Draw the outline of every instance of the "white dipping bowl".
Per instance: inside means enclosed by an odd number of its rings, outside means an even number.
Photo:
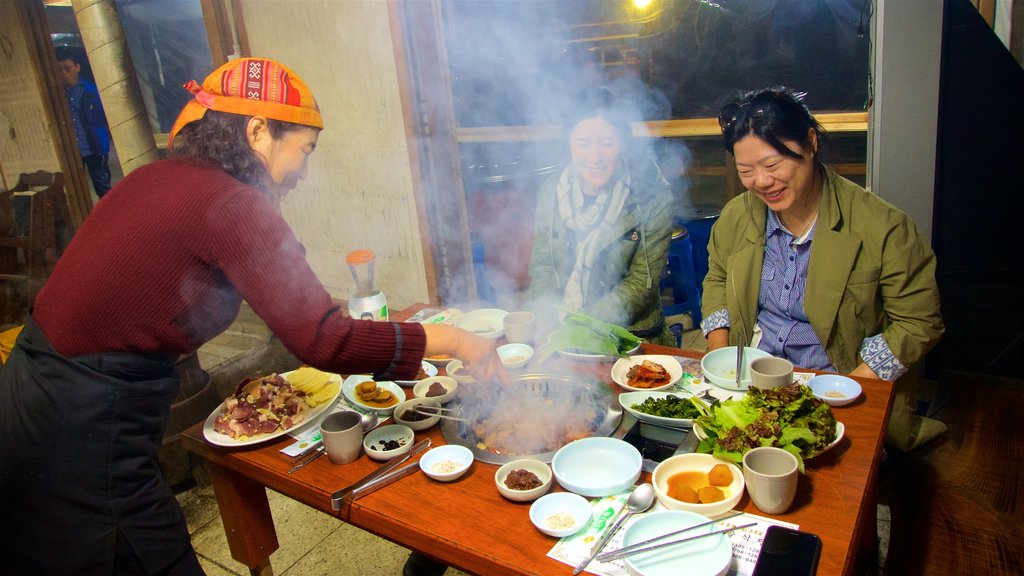
[[[413,394],[418,398],[429,398],[441,404],[445,404],[454,398],[457,392],[458,386],[458,381],[452,377],[446,376],[434,376],[419,381],[413,388]],[[446,393],[439,396],[426,396],[431,386],[435,382],[440,384],[445,387]]]
[[[440,420],[440,416],[428,416],[425,418],[417,420],[408,420],[402,417],[408,411],[413,409],[417,406],[425,406],[429,407],[440,408],[441,404],[432,398],[414,398],[398,404],[395,409],[393,416],[396,423],[406,426],[415,431],[423,431],[437,424]]]
[[[590,437],[574,441],[560,448],[554,455],[551,466],[556,480],[565,489],[584,496],[601,497],[621,492],[632,486],[640,476],[642,465],[642,456],[634,446],[622,440],[606,437]]]
[[[560,538],[572,535],[585,528],[590,521],[592,515],[591,506],[587,500],[576,494],[565,492],[557,492],[543,496],[534,502],[530,508],[530,519],[538,530],[550,536]],[[571,520],[571,524],[564,527],[547,525],[549,520],[556,516],[560,519],[562,515],[567,515]]]
[[[453,359],[446,366],[446,372],[447,376],[453,378],[458,384],[472,384],[476,382],[476,379],[466,371],[461,360]]]
[[[747,390],[751,384],[750,369],[750,362],[755,359],[772,356],[768,353],[757,348],[744,347],[740,386],[736,385],[736,374],[737,346],[729,346],[714,350],[705,354],[701,360],[701,367],[704,379],[712,385],[731,390]]]
[[[489,309],[480,309],[464,313],[457,316],[454,321],[455,327],[469,332],[490,340],[496,340],[504,335],[504,326],[503,321],[508,312],[504,310],[491,308]]]
[[[503,345],[497,348],[497,352],[503,363],[507,369],[516,369],[524,367],[532,358],[535,350],[529,345],[521,343],[512,343]]]
[[[473,454],[469,449],[463,446],[450,444],[436,447],[425,453],[419,460],[420,469],[429,477],[437,481],[448,482],[456,480],[468,470],[473,461]],[[434,469],[439,465],[446,462],[451,463],[451,469]]]
[[[547,493],[551,486],[553,476],[550,467],[544,462],[533,459],[519,459],[505,464],[498,469],[495,475],[495,483],[500,494],[509,500],[522,502],[534,500]],[[542,483],[539,487],[527,490],[520,490],[512,489],[505,485],[505,480],[511,471],[524,469],[535,474]]]
[[[659,463],[652,474],[652,481],[658,501],[667,508],[673,510],[682,510],[706,516],[715,516],[723,514],[736,506],[742,497],[745,487],[744,477],[740,468],[734,464],[708,454],[696,453],[688,453],[673,456]],[[668,496],[668,479],[677,474],[683,472],[698,472],[706,474],[717,464],[726,464],[732,473],[732,482],[726,486],[719,486],[726,496],[723,500],[711,503],[687,503]]]
[[[725,534],[717,534],[690,542],[665,547],[657,550],[628,556],[624,559],[628,572],[634,576],[677,576],[684,573],[688,576],[716,576],[726,574],[732,559],[732,548],[729,540]],[[629,525],[623,533],[623,546],[634,545],[684,528],[708,522],[708,518],[692,512],[670,510],[649,513]],[[710,532],[721,527],[709,525],[678,536],[678,538]]]
[[[379,427],[368,433],[363,440],[363,447],[367,455],[376,460],[387,460],[409,452],[414,443],[414,431],[406,426],[397,424]],[[381,443],[393,440],[399,441],[400,446],[386,451]]]
[[[811,378],[806,384],[811,390],[814,396],[832,406],[842,406],[852,403],[862,394],[862,388],[860,384],[851,378],[836,374],[821,374]]]

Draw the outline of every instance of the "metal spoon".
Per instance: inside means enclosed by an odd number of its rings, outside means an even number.
[[[626,512],[619,517],[611,528],[595,544],[591,550],[590,556],[576,567],[573,572],[574,576],[580,574],[595,557],[623,523],[633,514],[645,512],[653,505],[656,496],[652,484],[646,482],[636,487],[628,497],[625,508]]]
[[[367,432],[373,428],[377,422],[379,417],[378,412],[372,411],[368,413],[363,413],[361,416],[361,422],[364,433]]]

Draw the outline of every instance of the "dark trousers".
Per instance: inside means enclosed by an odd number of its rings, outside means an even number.
[[[96,155],[82,156],[83,162],[87,168],[94,188],[98,197],[102,197],[111,187],[111,174],[108,162],[108,156],[101,154],[94,154]]]

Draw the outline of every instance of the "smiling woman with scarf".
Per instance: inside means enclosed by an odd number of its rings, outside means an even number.
[[[676,340],[665,325],[660,302],[659,282],[666,265],[671,232],[672,198],[670,188],[653,159],[633,146],[627,109],[608,88],[598,87],[585,90],[569,107],[565,124],[572,161],[562,172],[545,183],[539,191],[527,302],[541,313],[538,318],[553,318],[549,308],[556,305],[624,326],[647,342],[674,346]]]

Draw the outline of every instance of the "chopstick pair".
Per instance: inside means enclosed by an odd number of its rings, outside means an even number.
[[[667,542],[651,545],[656,542],[702,527],[715,524],[743,514],[741,511],[716,520],[712,520],[668,533],[613,551],[598,555],[594,559],[599,562],[605,562],[631,555],[655,550],[661,548],[720,534],[755,526],[757,522],[754,522],[720,530],[715,530],[701,534]]]
[[[313,446],[307,449],[294,460],[292,462],[293,466],[287,471],[289,475],[307,465],[326,453],[322,441],[317,443]]]

